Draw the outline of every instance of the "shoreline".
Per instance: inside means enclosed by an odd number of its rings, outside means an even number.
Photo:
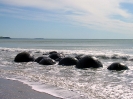
[[[43,92],[39,92],[34,90],[29,86],[21,82],[7,79],[0,78],[0,95],[1,99],[61,99],[63,98],[56,97],[49,94]]]

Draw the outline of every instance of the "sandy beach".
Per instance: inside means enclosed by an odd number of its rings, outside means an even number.
[[[22,83],[23,82],[9,80],[1,78],[0,79],[0,99],[60,99],[62,98],[58,98],[50,95],[46,93],[38,92],[32,89],[31,88],[31,87],[27,85]]]

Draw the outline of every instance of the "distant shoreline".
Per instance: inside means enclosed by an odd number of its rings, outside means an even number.
[[[12,39],[9,37],[0,37],[0,39]]]

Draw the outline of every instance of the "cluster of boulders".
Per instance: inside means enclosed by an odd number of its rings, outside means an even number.
[[[15,59],[13,60],[16,62],[28,62],[33,61],[38,63],[42,65],[53,65],[57,63],[58,61],[58,65],[67,66],[75,65],[75,67],[79,69],[90,68],[96,68],[103,67],[102,63],[96,58],[88,55],[82,56],[71,57],[69,56],[65,57],[63,54],[59,53],[55,52],[57,51],[53,51],[48,53],[50,54],[47,56],[41,56],[37,58],[36,59],[27,52],[22,52],[16,55]],[[111,70],[126,70],[129,68],[125,65],[120,63],[113,63],[106,69]]]

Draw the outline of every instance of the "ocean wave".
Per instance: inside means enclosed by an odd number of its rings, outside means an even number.
[[[108,50],[102,51],[104,50],[99,51],[91,50],[87,51],[89,50],[55,50],[49,49],[51,50],[43,49],[30,49],[14,48],[4,48],[0,47],[0,52],[5,51],[10,51],[16,53],[23,52],[21,51],[26,51],[34,55],[35,54],[46,55],[50,54],[48,53],[52,51],[57,51],[59,53],[63,54],[67,56],[71,56],[74,57],[79,58],[85,55],[88,55],[96,57],[100,59],[117,59],[115,60],[120,59],[126,61],[133,61],[133,55],[130,55],[125,53],[124,55],[124,53],[109,51],[108,53]]]

